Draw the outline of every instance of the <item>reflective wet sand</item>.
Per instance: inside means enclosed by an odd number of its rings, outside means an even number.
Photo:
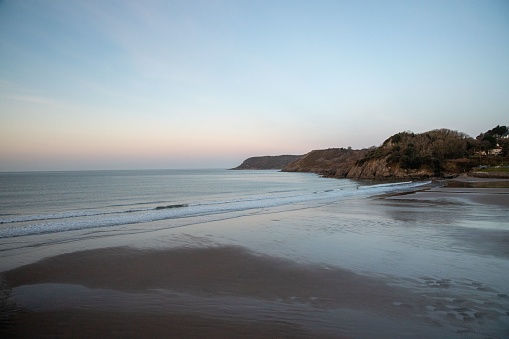
[[[459,187],[453,185],[410,194],[364,200],[351,200],[316,208],[306,208],[289,211],[260,211],[252,215],[170,229],[154,227],[155,231],[119,234],[109,243],[102,236],[22,251],[17,259],[24,263],[2,272],[2,335],[9,337],[162,337],[353,337],[358,338],[453,337],[464,338],[505,337],[509,334],[509,241],[507,189]],[[38,252],[41,260],[33,260]]]

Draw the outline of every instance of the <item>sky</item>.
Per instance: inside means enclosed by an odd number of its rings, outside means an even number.
[[[362,148],[379,145],[390,136],[403,130],[419,133],[438,128],[449,128],[475,136],[498,125],[509,125],[509,0],[418,1],[264,0],[205,1],[25,0],[0,0],[0,171],[107,169],[231,168],[251,156],[307,153],[311,150],[336,147]]]

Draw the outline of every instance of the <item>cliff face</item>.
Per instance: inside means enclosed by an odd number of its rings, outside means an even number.
[[[411,179],[437,177],[448,177],[457,175],[471,169],[474,163],[469,160],[475,148],[475,140],[460,132],[444,129],[440,129],[418,134],[407,132],[397,133],[386,140],[380,147],[372,148],[365,157],[356,163],[350,170],[346,177],[371,179],[406,178]]]
[[[358,150],[328,149],[326,150],[315,150],[305,155],[300,159],[285,166],[281,171],[288,172],[309,172],[316,173],[325,177],[336,178],[365,179],[381,180],[388,179],[421,179],[435,177],[434,169],[423,166],[417,169],[404,169],[398,164],[390,163],[388,160],[389,156],[379,159],[374,159],[362,162],[368,150]],[[461,172],[459,168],[452,163],[447,163],[450,169],[450,173],[445,173],[441,176],[453,176]]]
[[[240,165],[237,167],[231,169],[233,170],[254,170],[277,169],[281,169],[290,163],[299,159],[302,155],[282,155],[278,156],[266,156],[252,157],[247,159]]]
[[[334,148],[323,150],[314,150],[308,153],[298,160],[289,164],[282,169],[286,172],[310,172],[319,174],[325,177],[338,178],[365,179],[375,179],[380,180],[384,179],[405,178],[413,177],[418,178],[429,177],[433,175],[432,171],[427,169],[413,170],[406,170],[401,168],[397,165],[390,165],[387,161],[387,157],[366,161],[361,164],[359,164],[369,151],[367,150],[350,150],[339,148]]]
[[[403,179],[412,178],[419,179],[432,177],[434,174],[432,170],[425,168],[415,169],[411,170],[407,169],[402,169],[398,164],[388,164],[388,157],[380,159],[365,161],[362,165],[357,164],[352,166],[345,177],[353,179],[375,179],[379,180],[386,179]]]
[[[497,146],[502,145],[498,152],[503,155],[508,154],[509,144],[507,137],[508,129],[505,125],[497,127],[480,135],[476,140],[463,133],[447,129],[438,129],[418,134],[410,132],[400,132],[390,137],[383,142],[381,146],[368,149],[358,150],[339,148],[332,148],[324,150],[315,150],[295,159],[285,158],[275,166],[269,163],[265,163],[265,159],[270,157],[260,157],[247,159],[238,169],[253,169],[280,168],[287,172],[312,172],[327,177],[361,179],[419,179],[437,177],[453,177],[469,171],[475,166],[480,165],[482,153],[486,157]],[[484,158],[483,162],[491,161],[497,164],[503,163],[503,157],[496,161],[492,158]]]
[[[361,179],[419,179],[435,177],[451,177],[469,171],[475,164],[471,157],[476,147],[475,140],[462,133],[445,129],[441,129],[419,134],[408,132],[397,133],[386,140],[381,146],[363,150],[356,150],[337,148],[311,151],[300,159],[284,167],[282,171],[297,172],[313,172],[327,177]]]
[[[346,176],[357,161],[364,157],[368,150],[355,150],[340,148],[329,148],[331,149],[319,150],[314,150],[301,157],[301,158],[285,166],[282,170],[286,172],[310,172],[319,174],[328,177],[342,178]]]

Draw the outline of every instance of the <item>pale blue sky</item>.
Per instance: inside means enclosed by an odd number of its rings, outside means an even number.
[[[29,1],[0,0],[0,171],[87,169],[233,167],[249,156],[305,153],[313,149],[335,147],[361,148],[379,144],[396,132],[407,130],[422,132],[437,128],[451,128],[474,136],[499,124],[509,125],[509,1],[338,1],[112,1]]]

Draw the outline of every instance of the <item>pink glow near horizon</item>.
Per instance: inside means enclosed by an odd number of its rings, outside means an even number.
[[[0,171],[48,169],[112,168],[231,167],[250,156],[306,153],[313,149],[336,147],[362,148],[381,144],[389,135],[406,130],[421,132],[437,128],[458,130],[474,136],[499,124],[507,124],[509,81],[509,26],[507,1],[435,1],[419,2],[385,1],[277,2],[199,1],[140,3],[135,1],[81,2],[28,1],[0,1]]]

